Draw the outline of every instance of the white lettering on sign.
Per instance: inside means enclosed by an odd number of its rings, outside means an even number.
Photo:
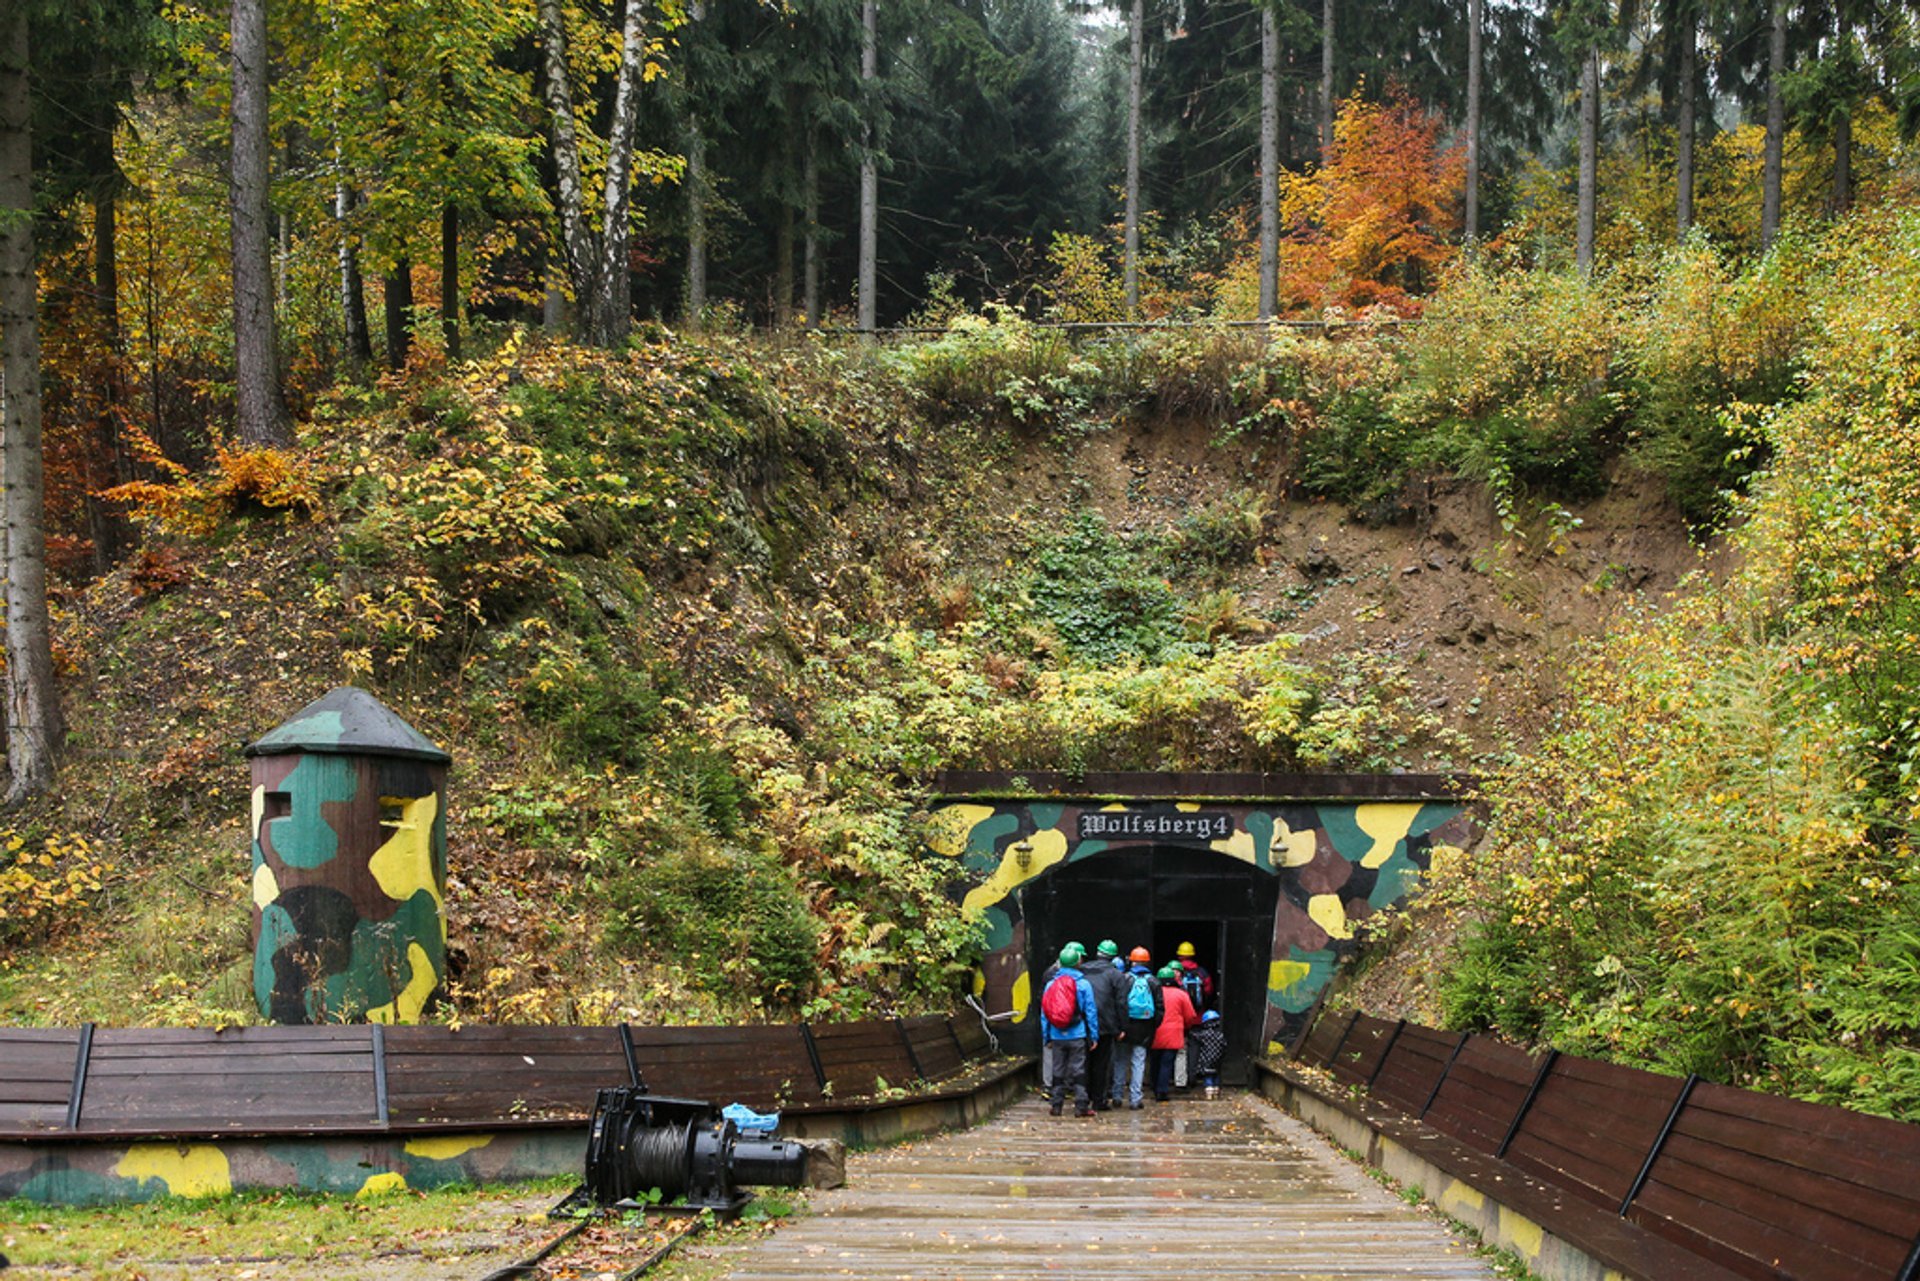
[[[1198,841],[1209,841],[1228,838],[1233,830],[1233,822],[1229,814],[1211,813],[1093,811],[1081,813],[1078,818],[1076,835],[1078,839],[1132,839],[1151,838]]]

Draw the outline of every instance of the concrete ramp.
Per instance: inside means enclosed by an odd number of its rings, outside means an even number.
[[[815,1213],[785,1226],[738,1257],[728,1275],[746,1281],[789,1281],[822,1277],[1007,1279],[1097,1277],[1104,1281],[1183,1281],[1191,1277],[1337,1281],[1366,1278],[1491,1279],[1493,1273],[1437,1221],[1408,1207],[1306,1128],[1253,1096],[1236,1093],[1211,1103],[1185,1100],[1086,1119],[1051,1117],[1040,1100],[1022,1101],[995,1121],[966,1132],[849,1158],[849,1187],[814,1196]]]

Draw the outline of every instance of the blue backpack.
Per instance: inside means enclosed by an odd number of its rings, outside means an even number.
[[[1127,1013],[1130,1019],[1144,1020],[1153,1018],[1153,1007],[1152,976],[1143,974],[1132,975],[1132,981],[1127,1000]]]

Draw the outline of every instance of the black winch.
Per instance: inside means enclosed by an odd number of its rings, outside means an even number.
[[[657,1209],[711,1210],[721,1218],[736,1214],[752,1199],[742,1186],[798,1187],[806,1181],[807,1149],[797,1142],[746,1137],[710,1103],[651,1095],[643,1089],[620,1087],[598,1091],[585,1159],[585,1185],[576,1195],[602,1206],[633,1206],[658,1191]]]

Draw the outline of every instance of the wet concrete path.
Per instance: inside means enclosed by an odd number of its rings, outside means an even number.
[[[796,1281],[801,1278],[1056,1278],[1075,1275],[1119,1281],[1209,1277],[1329,1281],[1365,1278],[1488,1279],[1494,1274],[1440,1224],[1374,1183],[1312,1131],[1252,1095],[1236,1093],[1211,1103],[1185,1100],[1087,1119],[1050,1117],[1039,1099],[1023,1100],[995,1121],[966,1132],[849,1158],[848,1188],[814,1195],[814,1211],[743,1252],[727,1275],[745,1281]]]

